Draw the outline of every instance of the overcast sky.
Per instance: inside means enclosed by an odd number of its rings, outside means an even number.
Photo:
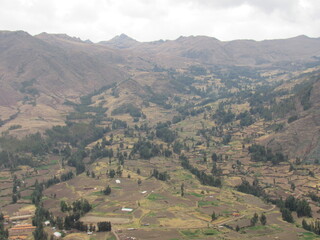
[[[65,33],[71,36],[79,37],[84,40],[89,39],[95,42],[110,39],[116,35],[124,33],[140,41],[150,41],[162,39],[175,39],[180,36],[199,35],[205,35],[215,37],[221,40],[246,39],[253,39],[257,40],[281,38],[286,38],[304,34],[313,37],[320,37],[320,0],[0,0],[0,30],[24,30],[33,35],[43,32],[54,33]]]

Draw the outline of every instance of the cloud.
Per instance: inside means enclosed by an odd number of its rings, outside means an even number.
[[[42,32],[57,33],[62,33],[96,41],[107,40],[118,34],[125,33],[141,41],[148,41],[162,39],[174,39],[182,35],[208,35],[223,40],[227,40],[243,38],[261,39],[280,38],[290,37],[302,34],[318,37],[320,28],[320,1],[315,0],[202,0],[95,0],[13,0],[2,0],[0,11],[0,29],[7,30],[24,30],[34,35]]]

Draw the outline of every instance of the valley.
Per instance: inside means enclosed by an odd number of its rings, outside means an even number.
[[[248,52],[248,57],[230,51],[245,42],[223,42],[203,37],[180,38],[173,42],[155,43],[132,42],[127,36],[121,36],[108,43],[86,43],[65,36],[44,34],[35,37],[11,32],[10,40],[22,38],[30,44],[36,44],[38,52],[41,46],[47,52],[38,54],[60,61],[56,64],[25,67],[20,76],[16,69],[22,66],[16,59],[16,68],[0,80],[3,87],[11,79],[10,91],[15,91],[11,103],[1,101],[0,174],[0,205],[3,215],[12,217],[23,215],[33,216],[19,222],[36,225],[35,234],[26,234],[27,239],[51,237],[55,231],[63,233],[63,239],[251,239],[318,239],[317,227],[307,227],[314,222],[317,226],[320,215],[319,177],[320,85],[320,64],[316,56],[318,44],[308,45],[301,56],[289,55],[300,42],[318,43],[318,39],[299,37],[287,40],[285,59],[282,53],[271,55]],[[254,46],[260,45],[277,48],[286,40],[274,40],[278,44],[271,42],[255,42]],[[100,231],[99,224],[111,222],[111,229]],[[11,228],[18,222],[11,220],[3,228]],[[25,80],[36,74],[35,69],[42,73],[34,80]],[[49,226],[42,226],[45,221],[49,221]],[[61,83],[53,83],[52,78]]]

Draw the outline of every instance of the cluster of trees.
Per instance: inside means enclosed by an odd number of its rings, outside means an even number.
[[[254,123],[254,120],[250,112],[246,111],[244,112],[243,112],[238,115],[237,115],[236,119],[239,120],[240,120],[240,126],[245,127],[245,126],[249,126]]]
[[[178,91],[179,92],[184,93],[188,93],[188,87],[190,87],[195,81],[196,80],[192,77],[184,74],[180,74],[180,75],[172,77],[172,80],[171,78],[170,82],[174,89]]]
[[[75,221],[72,227],[72,228],[76,229],[80,231],[89,232],[95,232],[96,230],[96,226],[92,224],[89,225],[85,224],[81,221],[77,220],[78,221]],[[98,232],[102,232],[111,231],[111,222],[98,222],[97,224],[98,228]]]
[[[183,118],[187,117],[188,116],[195,116],[200,114],[204,112],[206,108],[207,107],[200,107],[196,108],[195,109],[194,104],[187,103],[187,104],[180,106],[179,105],[176,109],[178,113],[179,112]],[[201,104],[203,104],[202,102]]]
[[[184,145],[179,141],[175,141],[173,145],[173,152],[177,154],[180,154],[182,149],[184,148]]]
[[[308,110],[311,106],[310,98],[312,89],[314,87],[311,85],[307,85],[306,87],[302,89],[299,93],[301,105],[302,105],[304,110]]]
[[[259,219],[261,221],[259,222],[263,225],[266,225],[267,221],[267,219],[265,215],[265,214],[262,213],[260,217],[260,219],[257,213],[256,212],[250,220],[250,224],[251,226],[255,226],[258,222]]]
[[[255,179],[252,184],[252,186],[246,179],[242,179],[242,183],[237,186],[236,187],[237,190],[244,193],[253,195],[258,197],[262,196],[263,198],[265,195],[265,193],[263,189],[259,184],[259,183],[258,179]]]
[[[211,175],[206,174],[204,171],[201,171],[191,165],[188,159],[185,155],[181,155],[179,158],[181,161],[181,165],[183,168],[188,170],[193,174],[200,180],[201,184],[206,185],[218,187],[221,187],[222,185],[221,179],[217,177],[215,177]]]
[[[67,159],[67,161],[68,165],[76,168],[76,173],[77,175],[83,173],[85,170],[85,163],[84,165],[83,160],[87,155],[85,149],[81,148],[71,154]]]
[[[283,90],[275,91],[276,85],[272,86],[268,86],[264,85],[257,89],[254,94],[249,94],[248,99],[251,108],[249,112],[253,115],[256,114],[267,121],[269,121],[273,119],[285,117],[289,113],[295,111],[295,105],[294,98],[290,97],[291,98],[285,98],[278,102],[275,101],[276,97],[287,95],[288,91]]]
[[[156,137],[157,137],[164,141],[164,142],[171,143],[175,140],[177,136],[176,132],[172,131],[169,127],[170,127],[171,122],[167,123],[158,123],[156,127]]]
[[[298,217],[304,217],[302,216],[312,217],[312,212],[308,202],[304,199],[297,199],[293,196],[288,196],[290,197],[287,197],[284,203],[284,207],[290,210],[291,211],[296,211]]]
[[[118,115],[128,113],[133,117],[137,117],[139,118],[144,114],[142,114],[140,109],[131,103],[127,103],[129,104],[123,104],[116,108],[110,113],[113,115]]]
[[[50,179],[47,180],[44,184],[46,188],[47,188],[55,184],[62,182],[67,181],[73,178],[74,177],[74,173],[72,171],[68,171],[70,172],[64,173],[59,177],[55,176]]]
[[[128,127],[126,126],[128,126],[126,121],[124,121],[117,119],[113,119],[112,122],[112,128],[113,130],[120,129],[124,129]]]
[[[166,181],[170,179],[170,178],[169,174],[165,171],[166,172],[161,172],[156,169],[153,169],[152,174],[151,176],[156,178],[157,179],[162,181]]]
[[[46,134],[48,138],[48,143],[55,146],[59,142],[66,142],[70,143],[74,147],[84,147],[90,143],[102,138],[104,134],[111,130],[108,128],[97,127],[94,123],[78,123],[68,122],[67,126],[54,126],[53,128],[46,130]]]
[[[101,232],[111,231],[111,222],[103,221],[105,222],[98,222],[97,224],[98,228],[98,231]]]
[[[33,167],[42,162],[35,162],[32,157],[35,157],[44,155],[49,152],[49,147],[45,139],[38,133],[34,134],[30,134],[20,139],[7,135],[2,135],[0,138],[1,151],[0,152],[0,166],[13,169],[20,165],[28,165]]]
[[[109,149],[105,148],[106,145],[111,145],[112,141],[112,139],[110,139],[111,143],[109,144],[109,140],[108,142],[104,137],[101,143],[102,144],[98,143],[91,149],[90,158],[91,162],[95,161],[96,159],[103,158],[107,157],[111,159],[113,156],[114,158],[114,153],[112,148]]]
[[[64,201],[60,201],[60,207],[62,212],[68,212],[69,214],[63,218],[59,217],[57,217],[55,223],[58,227],[60,229],[64,229],[68,230],[72,228],[78,229],[80,231],[86,231],[88,230],[88,226],[83,224],[83,222],[79,221],[80,217],[91,210],[92,208],[91,204],[85,199],[81,199],[76,201],[75,201],[70,205]]]
[[[266,199],[279,207],[282,214],[282,219],[293,224],[294,220],[292,216],[292,211],[296,211],[298,217],[304,217],[302,216],[312,217],[312,213],[311,208],[308,202],[304,199],[296,199],[296,198],[292,196],[288,196],[284,202],[282,199],[273,200],[269,199]]]
[[[34,190],[31,196],[32,198],[32,203],[36,205],[36,206],[40,206],[39,205],[41,201],[42,195],[42,193],[44,189],[44,185],[43,183],[39,183],[38,180],[36,180],[34,186]]]
[[[85,199],[75,200],[70,206],[67,202],[66,203],[63,199],[60,203],[60,208],[62,212],[68,212],[73,211],[73,213],[79,213],[80,215],[81,216],[90,211],[92,208],[91,204]]]
[[[232,122],[235,118],[235,114],[231,112],[230,108],[228,111],[225,111],[224,108],[224,103],[220,103],[218,108],[213,116],[212,116],[215,121],[219,124],[226,124]]]
[[[156,93],[151,90],[151,94],[149,98],[148,97],[148,101],[149,101],[158,105],[166,109],[171,109],[172,107],[172,105],[168,103],[167,104],[168,96],[166,94],[162,94]]]
[[[279,153],[273,154],[271,150],[272,149],[266,148],[263,146],[255,144],[253,144],[253,145],[249,147],[249,152],[251,155],[251,161],[258,162],[265,162],[270,161],[275,165],[280,163],[281,162],[287,161],[287,156],[285,156],[281,153]]]
[[[149,141],[143,140],[142,139],[135,143],[130,154],[131,156],[137,153],[139,154],[142,159],[149,159],[155,156],[161,155],[161,151],[160,146]]]
[[[52,221],[53,221],[53,217],[52,213],[51,213],[40,204],[39,204],[36,209],[34,219],[33,217],[32,224],[37,227],[33,233],[33,235],[35,240],[45,240],[48,238],[48,234],[44,231],[43,222],[47,220]]]

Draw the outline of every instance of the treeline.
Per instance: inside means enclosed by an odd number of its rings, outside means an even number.
[[[68,126],[54,126],[53,128],[46,131],[46,136],[48,136],[47,142],[52,145],[56,145],[59,142],[67,142],[71,144],[71,146],[78,147],[83,147],[94,141],[95,141],[103,137],[104,134],[110,131],[110,128],[104,128],[95,126],[95,124],[79,123],[68,123]]]
[[[275,165],[288,160],[287,156],[285,156],[281,153],[279,153],[273,154],[271,150],[272,149],[266,148],[263,146],[255,144],[254,144],[248,148],[249,152],[251,155],[251,161],[258,162],[265,162],[270,161]]]
[[[222,185],[221,179],[217,177],[215,177],[211,175],[206,174],[204,171],[201,171],[191,165],[189,161],[185,155],[181,155],[179,158],[181,161],[181,165],[183,168],[188,170],[198,178],[201,183],[201,184],[210,186],[221,187]]]
[[[44,184],[46,188],[47,188],[55,184],[62,182],[67,181],[73,178],[74,177],[74,173],[71,171],[69,171],[69,172],[61,174],[61,176],[60,177],[54,176],[50,179],[47,180]]]

